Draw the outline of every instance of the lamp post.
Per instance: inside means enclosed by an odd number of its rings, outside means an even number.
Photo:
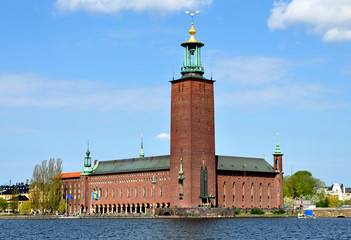
[[[244,213],[246,216],[246,164],[243,165],[244,169]]]
[[[294,209],[294,198],[293,183],[293,173],[292,175],[293,171],[291,167],[291,175],[292,189],[292,197],[293,211],[293,217],[295,212]]]
[[[155,174],[153,176],[152,186],[153,192],[153,216],[155,216],[155,191],[154,191],[156,183]]]

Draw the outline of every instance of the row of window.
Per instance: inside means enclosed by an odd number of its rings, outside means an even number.
[[[147,172],[143,173],[138,173],[124,174],[120,175],[104,176],[94,176],[90,178],[95,179],[101,179],[114,178],[119,177],[117,178],[124,177],[130,177],[141,176],[145,176],[162,175],[169,174],[169,172],[156,172],[158,173],[150,172]]]
[[[250,195],[251,199],[251,207],[255,206],[254,205],[254,183],[251,183]],[[224,182],[223,185],[223,207],[227,206],[226,205],[226,182]],[[245,201],[245,183],[242,183],[242,191],[241,195],[242,199],[242,207],[244,207]],[[233,190],[232,189],[233,197],[233,207],[235,207],[235,196],[237,195],[236,190],[236,184],[234,181],[232,186]],[[259,202],[261,208],[262,202],[262,183],[260,183],[259,186]],[[267,193],[268,207],[269,209],[270,201],[270,185],[268,182],[267,189]],[[277,191],[277,197],[281,196],[280,195],[280,190],[278,186]]]
[[[103,181],[93,182],[89,182],[90,185],[103,184],[119,183],[125,183],[138,182],[151,181],[154,179],[152,178],[144,178],[140,179],[125,179],[109,181]],[[163,181],[167,180],[167,177],[161,177],[157,178],[156,176],[155,180],[158,181]],[[170,176],[168,179],[170,180]]]
[[[108,199],[109,197],[109,192],[107,187],[105,190],[104,196],[103,196],[103,192],[101,188],[99,189],[95,189],[94,192],[98,193],[99,200],[100,199],[104,197],[104,198]],[[130,187],[127,187],[127,198],[130,198],[132,194],[132,191]],[[148,189],[144,186],[142,192],[142,197],[145,198],[147,193],[146,193]],[[134,197],[137,198],[138,198],[138,187],[135,187],[134,190]],[[119,191],[119,197],[122,198],[123,196],[123,188],[120,188]],[[159,197],[162,197],[162,185],[160,185],[159,188]],[[114,200],[115,196],[115,188],[112,188],[112,192],[111,196]],[[151,196],[152,198],[154,194],[153,191],[153,186],[151,189]]]

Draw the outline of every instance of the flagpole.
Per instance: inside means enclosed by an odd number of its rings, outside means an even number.
[[[67,188],[66,191],[66,216],[68,216],[67,210],[68,206],[67,201]]]

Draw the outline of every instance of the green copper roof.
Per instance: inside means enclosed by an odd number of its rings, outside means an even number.
[[[282,154],[282,152],[281,152],[279,143],[277,141],[276,148],[274,154]]]
[[[98,165],[94,171],[91,175],[110,174],[116,173],[133,172],[149,171],[158,170],[170,170],[170,155],[160,156],[150,157],[138,158],[118,160],[104,161],[99,161]]]
[[[133,172],[151,171],[160,170],[170,170],[170,155],[165,155],[163,156],[158,156],[141,158],[129,159],[118,160],[104,161],[99,162],[94,166],[93,171],[90,175],[98,175],[118,173]],[[216,156],[217,166],[217,170],[234,171],[244,171],[244,164],[247,171],[252,172],[259,172],[274,173],[273,167],[262,158],[233,157],[233,156]]]
[[[221,156],[216,156],[217,164],[217,170],[236,171],[244,171],[246,168],[246,171],[251,172],[259,172],[274,173],[274,171],[273,167],[262,158],[251,158],[243,157]]]

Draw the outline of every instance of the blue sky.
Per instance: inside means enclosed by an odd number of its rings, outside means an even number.
[[[64,172],[81,171],[89,136],[91,156],[99,160],[120,159],[138,156],[140,148],[140,135],[144,134],[144,148],[146,156],[169,154],[170,112],[170,84],[173,74],[178,78],[183,59],[183,48],[179,45],[188,37],[191,20],[184,12],[188,10],[201,10],[194,20],[195,37],[205,44],[202,50],[202,62],[205,68],[205,76],[209,78],[212,72],[215,82],[215,106],[216,154],[238,156],[263,157],[271,164],[278,133],[283,156],[285,176],[291,171],[306,170],[329,185],[334,182],[342,183],[351,188],[350,106],[351,48],[351,2],[339,0],[292,0],[288,1],[262,0],[233,1],[219,0],[46,0],[1,0],[0,5],[0,137],[1,165],[0,184],[19,182],[31,178],[34,165],[45,159],[60,157],[63,161]]]

